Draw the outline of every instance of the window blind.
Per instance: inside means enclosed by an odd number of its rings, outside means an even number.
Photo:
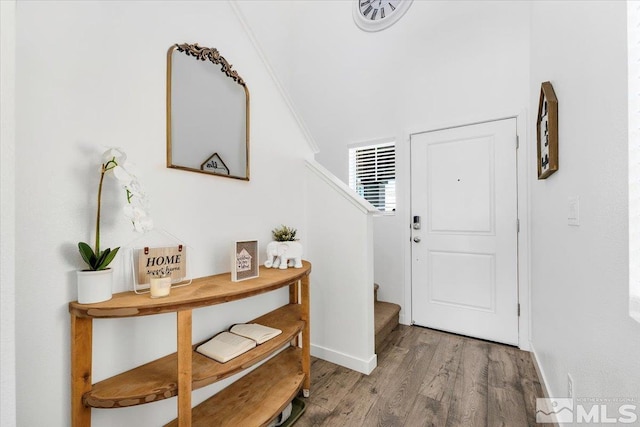
[[[396,167],[395,142],[349,148],[349,183],[350,187],[382,212],[393,213],[396,207]]]

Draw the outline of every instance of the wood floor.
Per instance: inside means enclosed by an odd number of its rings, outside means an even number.
[[[320,426],[348,427],[353,426],[406,426],[410,427],[427,426],[485,426],[494,427],[543,426],[535,423],[535,398],[544,396],[529,353],[507,346],[459,336],[423,328],[400,325],[386,340],[378,354],[378,367],[368,376],[319,359],[313,359],[311,396],[306,400],[307,408],[295,427]]]

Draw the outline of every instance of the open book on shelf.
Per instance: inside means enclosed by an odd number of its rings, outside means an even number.
[[[211,339],[197,347],[196,351],[221,363],[224,363],[245,353],[260,344],[282,333],[281,330],[257,324],[237,324],[232,327],[229,332],[223,332],[218,334]]]
[[[237,335],[254,340],[257,344],[261,344],[277,336],[283,332],[278,329],[269,327],[255,323],[249,324],[237,324],[230,328],[230,332]]]
[[[229,332],[222,332],[196,348],[196,351],[221,363],[224,363],[234,358],[239,356],[257,346],[255,341],[234,334]]]

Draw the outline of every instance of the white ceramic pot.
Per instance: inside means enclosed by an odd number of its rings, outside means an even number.
[[[268,268],[274,268],[287,269],[288,265],[295,268],[302,268],[302,253],[303,247],[299,241],[285,241],[281,242],[277,241],[272,241],[266,247],[267,257],[264,265]]]
[[[90,304],[110,300],[112,297],[113,269],[106,269],[95,271],[88,270],[82,271],[77,271],[78,302],[82,304]]]

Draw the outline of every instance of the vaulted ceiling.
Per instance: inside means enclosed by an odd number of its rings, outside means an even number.
[[[411,132],[516,114],[528,104],[529,3],[521,1],[431,1],[415,0],[404,17],[391,27],[379,32],[365,32],[356,26],[352,16],[353,2],[349,0],[333,1],[242,1],[237,3],[244,18],[319,149],[316,158],[338,176],[346,181],[347,163],[347,144],[390,137],[401,138]]]

